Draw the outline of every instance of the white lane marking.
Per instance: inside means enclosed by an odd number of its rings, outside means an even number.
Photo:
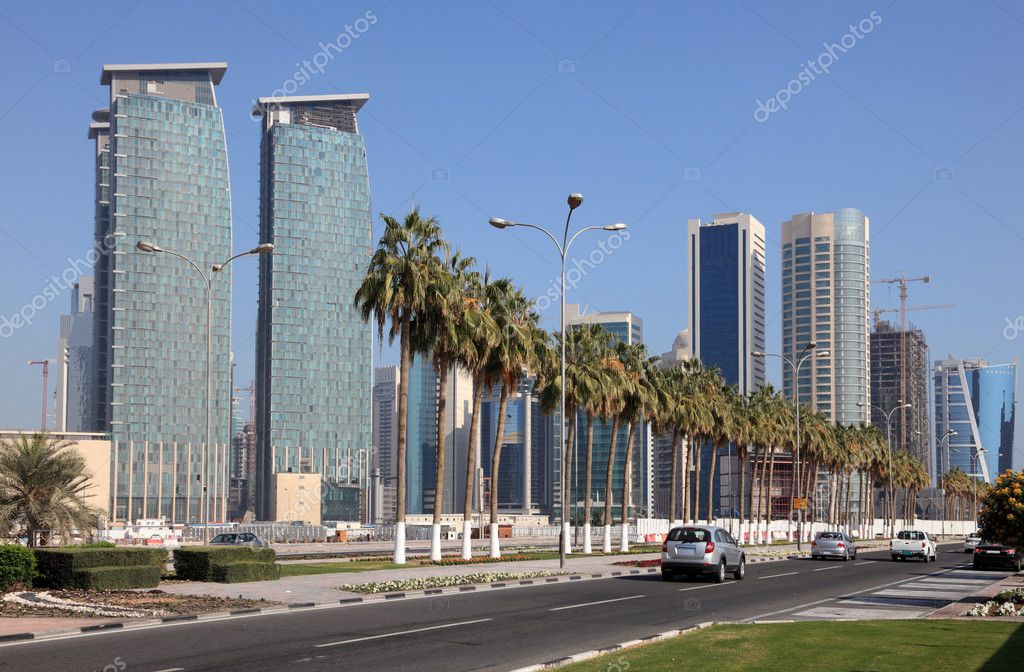
[[[185,668],[177,667],[175,668],[169,668],[162,670],[156,671],[159,672],[181,672],[185,670]]]
[[[723,583],[721,584],[709,584],[703,585],[684,588],[679,589],[680,592],[685,591],[710,588],[728,585],[734,585],[731,583]]]
[[[358,638],[316,645],[314,648],[322,648],[354,643],[410,634],[414,634],[424,632],[475,624],[491,621],[494,620],[490,618],[480,619],[425,627],[396,632]]]
[[[572,609],[598,605],[641,598],[645,597],[645,595],[636,595],[632,596],[624,597],[573,605],[565,606],[549,609],[549,611],[556,611]]]
[[[759,577],[760,580],[775,578],[793,575],[800,573],[795,571],[793,572],[784,573],[778,574],[770,575]]]
[[[873,564],[877,562],[878,561],[863,561],[861,562],[857,562],[856,561],[855,566],[860,566],[864,565]]]
[[[836,566],[818,568],[811,571],[819,572],[817,571],[826,571],[840,568],[844,565],[834,565]]]

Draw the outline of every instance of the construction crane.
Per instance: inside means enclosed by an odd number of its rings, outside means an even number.
[[[50,360],[46,359],[42,360],[28,360],[27,365],[42,365],[42,415],[41,430],[44,434],[47,429],[47,400],[48,380],[49,366]]]
[[[956,308],[955,304],[932,304],[934,305],[910,306],[906,308],[906,312],[941,309]],[[872,310],[874,317],[874,327],[876,331],[880,322],[880,318],[882,314],[887,313],[900,312],[902,308],[877,308]]]
[[[895,284],[900,286],[900,369],[899,373],[900,383],[900,441],[902,450],[906,451],[907,433],[906,384],[907,379],[906,370],[906,338],[907,324],[906,315],[907,311],[908,283],[915,282],[930,283],[930,276],[908,277],[905,272],[901,272],[900,277],[874,280],[875,283]],[[913,409],[917,412],[927,413],[927,409]]]

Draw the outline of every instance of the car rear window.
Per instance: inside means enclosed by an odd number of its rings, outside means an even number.
[[[216,536],[212,541],[212,543],[233,543],[236,539],[237,535],[233,534],[222,534]]]
[[[690,543],[704,542],[711,541],[711,535],[709,531],[705,529],[695,528],[677,528],[670,531],[667,540],[672,541]]]
[[[842,535],[839,533],[834,533],[827,532],[821,533],[818,537],[819,539],[832,540],[838,540],[842,539]]]
[[[904,540],[912,540],[919,541],[924,540],[925,536],[923,532],[915,531],[902,531],[898,533],[897,538]]]

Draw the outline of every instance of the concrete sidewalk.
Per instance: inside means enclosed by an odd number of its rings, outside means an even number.
[[[26,632],[43,633],[52,633],[66,631],[74,631],[82,628],[115,622],[119,619],[88,617],[4,617],[0,618],[0,638]]]

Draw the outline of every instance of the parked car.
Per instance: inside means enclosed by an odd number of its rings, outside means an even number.
[[[972,568],[976,570],[983,569],[1009,569],[1013,571],[1020,572],[1024,566],[1024,557],[1013,547],[994,543],[980,542],[973,551]]]
[[[890,541],[890,554],[893,561],[911,558],[919,558],[927,562],[936,560],[936,545],[934,540],[925,532],[918,530],[903,530],[898,533],[896,538]]]
[[[209,545],[220,546],[245,546],[257,548],[262,547],[269,547],[269,543],[252,533],[244,532],[240,533],[224,533],[216,535],[209,543]]]
[[[676,575],[683,575],[689,578],[699,575],[709,575],[718,583],[724,582],[727,572],[732,572],[735,579],[742,580],[745,575],[745,553],[725,529],[715,526],[686,526],[671,528],[662,547],[662,579],[670,582]]]
[[[854,540],[842,531],[826,531],[818,534],[812,542],[811,547],[811,558],[815,560],[831,557],[837,557],[847,561],[856,559],[856,546]]]
[[[977,546],[982,542],[980,534],[976,532],[967,535],[964,541],[964,553],[973,553]]]

